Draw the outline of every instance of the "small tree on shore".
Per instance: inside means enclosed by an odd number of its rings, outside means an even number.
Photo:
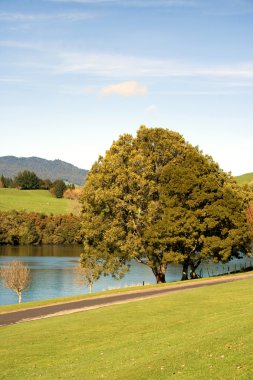
[[[98,280],[101,274],[102,270],[101,265],[93,258],[88,258],[84,260],[86,261],[80,261],[80,266],[76,267],[75,270],[76,276],[76,280],[79,285],[83,285],[88,287],[89,288],[89,292],[92,293],[92,290],[94,282]]]
[[[26,289],[27,289],[30,283],[30,271],[22,262],[18,261],[13,261],[9,263],[8,263],[6,267],[4,267],[0,268],[0,274],[2,278],[5,287],[10,289],[18,295],[18,300],[20,304],[22,300],[22,292]]]

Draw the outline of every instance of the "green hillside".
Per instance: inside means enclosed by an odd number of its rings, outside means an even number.
[[[66,214],[70,213],[77,214],[80,210],[80,206],[78,202],[74,200],[54,198],[49,191],[45,190],[20,190],[16,189],[0,188],[0,211],[9,211],[11,210],[22,211],[39,212],[47,214]]]
[[[248,173],[235,177],[238,183],[238,184],[242,185],[247,184],[253,184],[253,171],[252,173]]]

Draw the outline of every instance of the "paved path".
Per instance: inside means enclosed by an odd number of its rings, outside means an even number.
[[[130,291],[125,293],[88,298],[81,300],[68,302],[45,306],[10,312],[0,314],[0,326],[1,326],[43,318],[60,315],[68,314],[72,313],[106,306],[134,301],[164,295],[175,292],[197,288],[246,279],[253,278],[253,274],[243,274],[238,276],[230,276],[219,278],[215,278],[198,282],[198,281],[190,283],[184,282],[177,285],[171,285],[150,289],[146,289],[135,291]]]

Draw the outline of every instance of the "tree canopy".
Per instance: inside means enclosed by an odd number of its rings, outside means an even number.
[[[95,162],[88,175],[81,199],[83,207],[82,216],[82,225],[84,236],[84,249],[83,260],[91,256],[103,263],[103,272],[121,276],[128,267],[129,261],[133,259],[150,267],[155,275],[157,282],[165,282],[165,275],[168,265],[173,262],[181,263],[185,273],[183,277],[186,278],[189,265],[194,276],[196,268],[202,259],[212,259],[216,261],[226,261],[240,252],[248,253],[250,246],[250,236],[245,209],[247,204],[232,178],[221,170],[211,157],[203,155],[198,149],[187,143],[181,135],[175,132],[160,128],[148,128],[141,126],[135,138],[128,134],[120,136],[107,152]]]

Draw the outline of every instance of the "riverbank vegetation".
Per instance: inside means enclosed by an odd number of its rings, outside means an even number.
[[[167,379],[194,380],[218,379],[229,380],[234,378],[238,380],[253,378],[252,363],[253,342],[252,335],[253,304],[251,291],[253,280],[249,279],[232,283],[191,290],[141,301],[57,317],[18,324],[1,328],[1,376],[6,379],[14,379],[42,378],[53,379],[57,378],[125,380]]]
[[[82,240],[80,217],[72,214],[60,215],[46,215],[41,213],[17,211],[7,211],[5,212],[0,212],[0,244],[22,245],[31,244],[37,245],[40,244],[81,244]]]

